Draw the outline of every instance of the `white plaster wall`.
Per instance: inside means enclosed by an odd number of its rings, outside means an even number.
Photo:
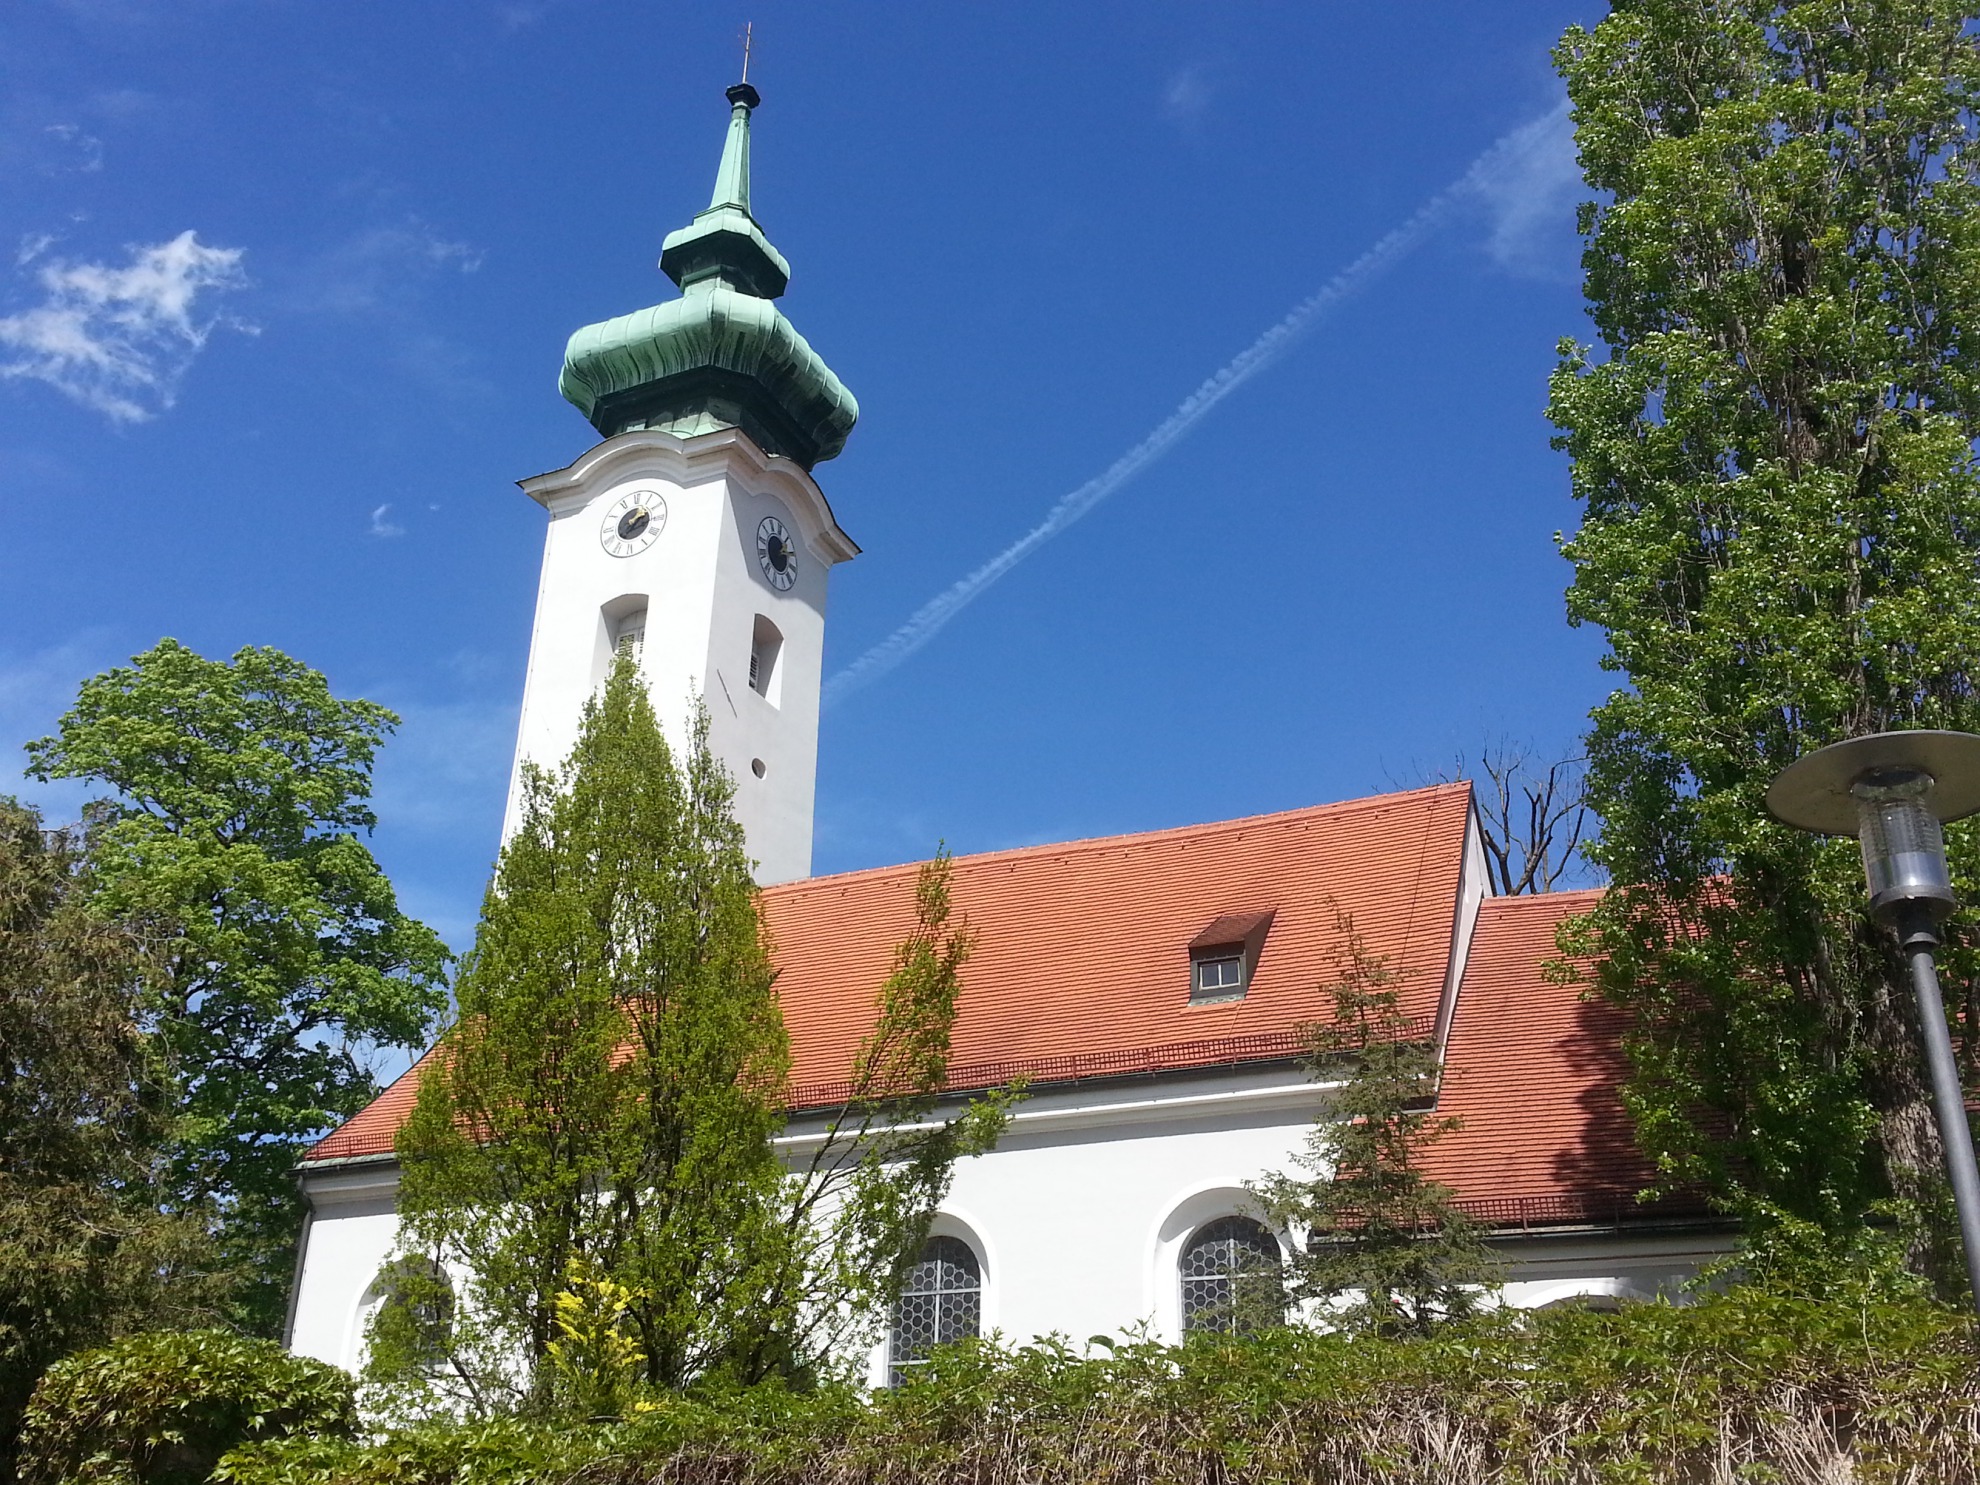
[[[399,1227],[394,1204],[397,1182],[396,1166],[387,1162],[308,1174],[304,1185],[312,1211],[306,1224],[288,1340],[290,1351],[355,1371],[362,1365],[363,1312],[368,1292],[391,1258]]]
[[[1508,1267],[1508,1281],[1501,1292],[1504,1303],[1531,1309],[1584,1298],[1639,1300],[1661,1297],[1676,1298],[1704,1266],[1721,1260],[1734,1250],[1733,1237],[1720,1231],[1678,1231],[1652,1236],[1621,1237],[1610,1235],[1502,1240],[1497,1246]]]
[[[780,592],[763,578],[756,551],[757,532],[764,517],[774,517],[793,533],[802,535],[805,524],[788,503],[743,477],[727,481],[722,528],[715,542],[713,616],[704,663],[711,751],[726,764],[736,784],[735,813],[760,864],[758,881],[766,885],[810,875],[823,646],[829,565],[810,542],[799,555],[792,588]],[[783,636],[773,700],[749,688],[749,660],[758,614],[768,618]]]
[[[1245,1209],[1244,1182],[1291,1166],[1324,1103],[1326,1091],[1283,1070],[1263,1069],[1039,1093],[1020,1107],[998,1149],[960,1164],[934,1230],[970,1243],[983,1266],[983,1326],[1016,1343],[1059,1332],[1077,1343],[1143,1326],[1156,1339],[1180,1338],[1178,1263],[1186,1241],[1204,1222]],[[293,1350],[349,1367],[359,1364],[366,1295],[389,1259],[396,1223],[389,1206],[396,1168],[386,1163],[306,1175],[305,1188],[313,1204],[291,1342]],[[1692,1236],[1621,1238],[1596,1234],[1580,1238],[1516,1240],[1502,1245],[1512,1268],[1506,1302],[1535,1306],[1577,1295],[1643,1297],[1671,1291],[1725,1244]],[[779,1141],[792,1158],[801,1158],[813,1134],[800,1124]],[[887,1375],[884,1342],[868,1359],[873,1381]]]
[[[1479,911],[1483,899],[1491,893],[1491,878],[1483,844],[1482,825],[1475,802],[1467,813],[1462,866],[1454,914],[1451,957],[1440,999],[1435,1035],[1440,1049],[1448,1042]]]
[[[1181,1244],[1202,1223],[1245,1208],[1244,1182],[1289,1165],[1308,1134],[1311,1118],[1287,1122],[1289,1101],[1317,1108],[1320,1095],[1311,1086],[1275,1081],[1221,1095],[1206,1088],[1145,1102],[1119,1092],[1039,1098],[1021,1107],[998,1150],[959,1164],[943,1213],[953,1219],[952,1233],[972,1243],[984,1268],[984,1324],[1017,1343],[1058,1332],[1081,1342],[1093,1334],[1113,1335],[1145,1323],[1157,1338],[1179,1339],[1180,1323],[1175,1267]]]
[[[520,824],[519,778],[524,760],[554,768],[575,743],[581,711],[610,665],[608,614],[646,605],[640,669],[670,742],[683,746],[693,697],[701,697],[709,710],[711,748],[737,782],[736,811],[764,885],[809,875],[824,618],[830,568],[857,550],[837,527],[822,494],[798,465],[765,455],[735,429],[685,439],[654,431],[628,432],[595,447],[569,468],[522,482],[549,517],[504,839]],[[667,505],[664,527],[645,551],[614,557],[600,543],[600,524],[618,496],[634,490],[656,490]],[[801,544],[794,585],[781,593],[764,580],[755,552],[756,529],[765,515],[776,515]],[[750,691],[747,678],[754,619],[767,615],[783,634],[777,705]]]

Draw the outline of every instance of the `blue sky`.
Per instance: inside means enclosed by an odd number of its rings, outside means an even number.
[[[410,908],[463,947],[496,843],[535,592],[543,516],[512,481],[567,464],[593,437],[554,386],[569,331],[673,294],[653,264],[662,237],[707,201],[745,18],[755,23],[757,215],[794,267],[787,314],[861,399],[861,425],[818,478],[865,555],[835,573],[826,668],[845,673],[938,597],[1050,519],[1045,535],[891,670],[869,663],[835,693],[821,736],[816,869],[829,872],[908,859],[1209,820],[1377,792],[1504,734],[1565,753],[1605,689],[1598,636],[1566,628],[1554,534],[1576,520],[1542,409],[1556,339],[1582,335],[1572,162],[1547,49],[1596,6],[1540,3],[745,4],[16,0],[0,24],[0,782],[67,814],[79,793],[15,784],[19,743],[48,730],[83,678],[170,634],[210,655],[272,643],[404,716],[380,763],[376,846]],[[1282,333],[1141,457],[1134,454],[1190,397],[1282,321]]]

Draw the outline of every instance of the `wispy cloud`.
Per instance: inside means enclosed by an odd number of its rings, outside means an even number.
[[[1060,498],[1034,528],[928,601],[908,620],[825,682],[823,700],[828,706],[886,675],[928,644],[947,624],[1034,551],[1064,531],[1162,457],[1222,401],[1278,361],[1333,310],[1362,292],[1389,268],[1455,216],[1461,206],[1483,201],[1495,212],[1495,235],[1527,208],[1505,204],[1531,201],[1507,184],[1516,179],[1545,180],[1548,172],[1530,163],[1550,159],[1548,144],[1566,116],[1563,107],[1506,134],[1478,156],[1459,178],[1427,199],[1407,220],[1388,232],[1200,385],[1150,433],[1099,474]]]
[[[392,700],[402,720],[395,738],[379,753],[375,794],[379,817],[392,831],[445,840],[459,840],[464,832],[483,831],[489,859],[493,860],[516,740],[517,708],[506,696],[500,700],[481,698],[451,703]]]
[[[1564,99],[1554,110],[1505,136],[1472,170],[1475,187],[1490,215],[1485,248],[1500,269],[1525,277],[1550,278],[1573,276],[1576,257],[1575,207],[1587,194],[1579,171],[1568,102]]]
[[[73,123],[58,123],[44,126],[43,132],[58,148],[43,166],[44,172],[49,174],[94,173],[103,169],[104,149],[102,140],[89,134]]]
[[[901,810],[897,800],[851,799],[820,795],[814,819],[814,855],[829,861],[857,861],[863,863],[916,860],[930,856],[943,839],[932,821],[922,810]]]
[[[1196,122],[1209,106],[1217,90],[1208,69],[1203,64],[1191,64],[1172,73],[1164,84],[1162,102],[1164,114],[1173,122],[1186,125]]]
[[[406,533],[402,526],[392,523],[387,518],[393,506],[388,502],[379,505],[372,511],[368,531],[371,536],[379,538],[393,538],[402,536]]]
[[[507,3],[498,6],[495,13],[499,29],[506,33],[512,33],[534,26],[550,8],[549,4],[537,3]]]
[[[483,251],[464,242],[449,238],[416,216],[402,222],[365,228],[343,239],[316,257],[302,271],[293,295],[300,307],[321,312],[350,313],[377,310],[400,300],[411,284],[437,271],[473,273],[482,265]]]
[[[52,824],[78,819],[85,799],[102,792],[101,787],[70,779],[45,785],[25,778],[25,742],[52,733],[59,719],[75,699],[82,680],[121,659],[106,631],[92,630],[81,633],[61,644],[28,654],[0,652],[0,794],[13,794],[39,806]]]
[[[252,327],[204,310],[210,297],[245,286],[241,249],[207,246],[190,230],[162,244],[130,247],[128,264],[72,263],[58,258],[42,261],[34,276],[45,297],[40,305],[0,320],[0,378],[39,380],[118,422],[142,422],[173,405],[180,381],[216,326],[252,331]],[[38,259],[48,243],[23,242],[24,262]]]
[[[285,271],[275,271],[273,299],[280,313],[321,319],[352,318],[370,321],[377,329],[367,337],[368,351],[414,383],[452,398],[478,399],[487,389],[475,351],[437,328],[434,300],[441,284],[479,271],[485,255],[481,248],[443,233],[415,214],[352,231]]]

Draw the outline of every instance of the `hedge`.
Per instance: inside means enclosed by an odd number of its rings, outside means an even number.
[[[1227,1485],[1485,1485],[1879,1481],[1980,1485],[1980,1362],[1973,1323],[1961,1313],[1916,1300],[1865,1297],[1854,1303],[1788,1298],[1745,1287],[1689,1306],[1645,1304],[1614,1313],[1503,1315],[1418,1341],[1354,1339],[1289,1330],[1246,1340],[1198,1339],[1181,1348],[1128,1343],[1083,1354],[1066,1345],[955,1347],[900,1388],[868,1398],[849,1386],[651,1398],[652,1411],[611,1426],[524,1418],[401,1429],[366,1443],[323,1435],[250,1445],[230,1453],[215,1476],[222,1485],[649,1485]]]

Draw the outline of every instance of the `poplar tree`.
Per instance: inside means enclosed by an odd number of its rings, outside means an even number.
[[[1252,1187],[1273,1224],[1298,1238],[1285,1274],[1285,1297],[1317,1305],[1316,1316],[1330,1326],[1390,1335],[1418,1335],[1476,1311],[1502,1268],[1479,1226],[1457,1207],[1455,1191],[1427,1174],[1422,1155],[1461,1122],[1434,1109],[1441,1065],[1428,1028],[1413,1022],[1401,1008],[1402,978],[1383,956],[1371,954],[1349,918],[1341,915],[1330,1019],[1307,1028],[1316,1077],[1334,1088],[1298,1162],[1306,1174],[1274,1174]],[[1249,1297],[1239,1285],[1239,1323],[1262,1308],[1262,1294],[1254,1281]]]
[[[503,852],[457,986],[458,1018],[423,1064],[416,1105],[398,1140],[402,1237],[394,1290],[369,1329],[371,1379],[399,1387],[410,1406],[440,1401],[481,1412],[597,1405],[613,1388],[598,1358],[610,1358],[625,1384],[674,1389],[698,1378],[809,1378],[892,1291],[920,1246],[954,1157],[986,1146],[1000,1119],[979,1111],[945,1122],[870,1117],[878,1107],[921,1113],[942,1079],[966,934],[946,929],[946,890],[923,902],[922,930],[904,949],[846,1105],[812,1159],[788,1168],[771,1142],[782,1126],[790,1052],[730,779],[708,750],[702,714],[681,757],[668,745],[631,661],[623,657],[584,713],[574,751],[556,772],[525,768],[520,826]]]
[[[1550,399],[1584,521],[1563,549],[1574,565],[1570,618],[1602,628],[1621,687],[1593,712],[1587,792],[1602,825],[1588,852],[1618,886],[1565,946],[1601,957],[1600,988],[1636,1013],[1629,1101],[1644,1140],[1671,1180],[1700,1183],[1762,1236],[1812,1232],[1829,1246],[1853,1244],[1880,1209],[1905,1217],[1911,1267],[1958,1285],[1946,1256],[1940,1156],[1902,964],[1888,935],[1868,921],[1853,843],[1817,841],[1769,821],[1762,794],[1776,771],[1819,744],[1892,727],[1980,728],[1974,681],[1980,639],[1980,193],[1975,176],[1976,7],[1944,0],[1621,0],[1594,30],[1570,29],[1555,56],[1569,90],[1582,169],[1600,200],[1583,207],[1585,287],[1600,345],[1564,344]],[[1954,827],[1948,845],[1967,902],[1980,886],[1973,830]],[[1946,962],[1948,986],[1970,986],[1975,966],[1961,915]]]

